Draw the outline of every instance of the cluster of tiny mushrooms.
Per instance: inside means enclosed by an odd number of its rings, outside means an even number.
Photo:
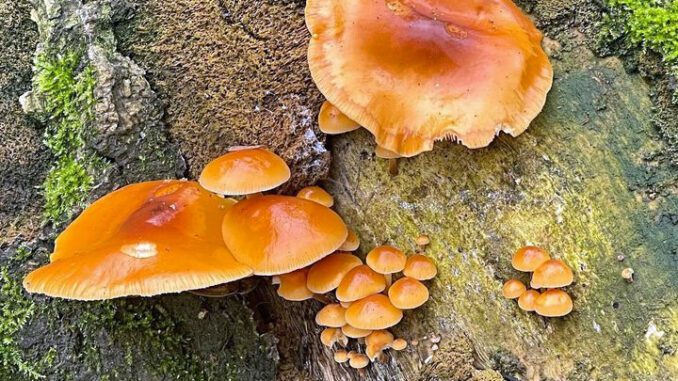
[[[98,300],[135,295],[148,296],[192,290],[205,290],[254,275],[273,276],[280,295],[291,300],[302,300],[335,290],[338,303],[327,304],[317,315],[318,324],[329,327],[321,334],[324,344],[344,343],[350,338],[365,338],[366,355],[336,351],[335,359],[361,368],[386,348],[402,349],[407,343],[385,330],[401,321],[403,309],[415,308],[428,300],[428,289],[420,281],[435,277],[436,267],[421,253],[408,257],[395,247],[381,246],[369,252],[366,265],[350,252],[358,247],[357,237],[331,208],[333,197],[319,187],[304,188],[296,197],[260,194],[286,183],[291,173],[284,160],[263,147],[236,147],[206,166],[198,182],[181,180],[152,181],[126,186],[94,202],[58,236],[48,264],[31,272],[23,281],[27,291],[77,300]],[[307,57],[313,80],[326,99],[317,117],[320,129],[329,135],[343,133],[363,127],[375,136],[377,156],[393,160],[432,150],[434,141],[450,139],[472,148],[485,147],[502,131],[514,136],[521,134],[542,109],[553,78],[553,70],[541,46],[542,34],[511,0],[307,0],[305,14],[311,36]],[[551,265],[541,274],[543,265],[563,263],[553,259],[534,269],[533,288],[549,288],[541,295],[512,280],[504,287],[507,297],[518,297],[522,309],[534,308],[544,316],[559,316],[571,310],[571,299],[564,292],[550,288],[565,286],[564,282],[555,282]],[[391,284],[392,274],[402,271],[405,275]],[[240,201],[227,196],[245,196]]]
[[[512,258],[512,265],[515,270],[532,273],[529,291],[524,283],[517,279],[510,279],[506,281],[502,289],[503,297],[510,299],[518,299],[518,304],[521,309],[527,311],[533,311],[542,316],[549,317],[558,317],[568,315],[573,310],[573,303],[569,294],[559,288],[569,286],[574,281],[573,271],[561,259],[552,259],[546,251],[538,247],[532,246],[525,246],[516,251]],[[540,293],[538,289],[545,289]]]

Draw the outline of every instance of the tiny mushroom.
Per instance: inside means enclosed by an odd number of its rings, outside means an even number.
[[[392,274],[403,271],[407,261],[406,255],[398,249],[391,246],[383,245],[375,248],[368,253],[366,257],[366,264],[377,273],[384,274],[386,281],[386,285],[389,286],[392,280]]]
[[[336,328],[340,328],[346,325],[345,315],[346,309],[338,304],[328,304],[321,309],[316,315],[315,320],[317,325]]]
[[[339,329],[335,328],[326,328],[321,332],[320,339],[322,344],[328,347],[332,347],[337,342],[342,346],[348,345],[348,340]]]
[[[403,271],[403,275],[419,280],[429,280],[433,278],[437,275],[437,269],[435,265],[432,260],[428,257],[420,254],[415,254],[408,257],[405,268]]]
[[[414,309],[424,304],[429,298],[429,291],[421,282],[413,278],[408,277],[404,277],[397,280],[388,290],[388,295],[391,302],[394,306],[400,309]]]
[[[368,335],[365,339],[365,345],[366,347],[365,352],[368,357],[372,361],[377,358],[382,351],[390,347],[394,340],[393,335],[387,330],[377,330]]]
[[[528,290],[518,297],[518,304],[521,309],[525,311],[534,311],[535,307],[536,299],[541,295],[538,291],[530,289],[532,290]]]
[[[289,272],[312,264],[332,253],[345,241],[348,234],[347,228],[340,216],[330,209],[314,202],[294,197],[269,195],[265,195],[240,201],[227,212],[222,222],[222,232],[225,243],[239,262],[253,269],[255,275],[274,275]]]
[[[526,272],[533,272],[545,262],[549,260],[550,258],[549,254],[544,250],[538,247],[532,246],[526,246],[517,250],[512,259],[512,265],[516,270]]]
[[[338,363],[344,363],[348,361],[349,361],[348,353],[344,350],[339,350],[334,353],[334,360]]]
[[[358,266],[362,265],[362,261],[357,257],[351,254],[343,252],[335,252],[312,265],[308,274],[307,283],[308,288],[315,293],[320,294],[325,294],[337,288],[342,280],[349,271]]]
[[[297,193],[297,197],[315,202],[325,206],[329,208],[334,205],[334,201],[333,196],[323,189],[317,186],[310,186],[302,189]]]
[[[535,301],[535,310],[537,314],[547,317],[558,317],[567,315],[573,310],[573,303],[571,297],[565,292],[559,289],[550,289],[543,292]]]
[[[349,364],[352,368],[357,369],[361,369],[366,367],[369,363],[369,359],[366,355],[358,353],[356,353],[356,354],[350,357]]]
[[[503,286],[502,290],[502,294],[505,298],[510,299],[514,299],[520,297],[526,290],[526,286],[520,281],[516,279],[509,279]]]
[[[337,108],[328,101],[325,101],[322,105],[318,117],[318,124],[320,129],[323,133],[332,135],[346,133],[360,128],[360,125],[354,121],[350,119]]]
[[[347,324],[342,327],[342,331],[344,335],[350,338],[354,338],[356,339],[365,337],[372,333],[372,330],[367,330],[356,328],[348,324]]]
[[[386,282],[384,276],[376,272],[366,265],[360,265],[350,270],[344,277],[337,288],[336,293],[337,299],[343,302],[353,302],[367,296],[379,293],[385,290],[386,286]]]
[[[375,330],[386,329],[399,323],[403,316],[402,311],[394,306],[384,294],[374,294],[352,303],[346,311],[346,319],[347,323],[356,328],[368,330]]]
[[[568,286],[572,283],[574,278],[572,270],[561,259],[550,259],[537,268],[532,275],[531,286],[533,288],[555,288]]]
[[[211,192],[224,195],[246,195],[266,191],[278,187],[290,179],[290,170],[284,160],[274,153],[261,146],[252,147],[240,147],[232,148],[229,152],[207,164],[203,170],[199,178],[200,185]]]
[[[278,295],[287,300],[294,301],[303,301],[311,298],[315,295],[307,288],[307,277],[308,269],[301,269],[285,274],[279,275],[280,285],[277,291]]]
[[[348,235],[346,240],[339,248],[339,250],[344,251],[354,251],[358,249],[360,245],[360,241],[359,238],[353,230],[349,229],[348,231]]]
[[[221,239],[218,227],[225,214],[234,204],[206,191],[195,182],[171,180],[146,182],[126,186],[103,197],[92,204],[57,237],[50,263],[31,272],[24,280],[23,285],[29,292],[76,300],[101,300],[134,295],[147,296],[201,289],[247,277],[253,274],[252,269],[236,260]]]
[[[407,341],[401,338],[396,338],[391,345],[391,348],[397,351],[399,351],[404,350],[407,346],[408,345]]]

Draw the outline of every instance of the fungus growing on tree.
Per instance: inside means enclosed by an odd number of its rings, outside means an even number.
[[[555,288],[569,286],[573,281],[574,277],[571,269],[560,259],[552,259],[545,262],[535,270],[532,276],[531,285],[532,288]]]
[[[343,302],[353,302],[367,296],[379,293],[385,290],[386,286],[386,281],[383,275],[376,272],[367,265],[360,265],[352,269],[344,276],[336,290],[336,295],[337,299]]]
[[[331,195],[323,189],[317,186],[310,186],[302,189],[297,193],[297,197],[304,199],[310,200],[325,206],[329,208],[333,206],[334,202],[333,196]]]
[[[255,275],[275,275],[293,271],[307,266],[323,258],[333,252],[346,241],[348,233],[347,228],[340,216],[330,209],[317,203],[295,197],[267,195],[240,201],[227,212],[223,220],[222,228],[223,238],[236,260],[253,269]]]
[[[366,262],[368,266],[378,273],[383,274],[386,280],[386,285],[390,286],[392,279],[392,274],[402,271],[405,267],[407,260],[406,255],[398,249],[391,246],[379,246],[370,251],[366,257]]]
[[[348,340],[343,334],[340,329],[334,328],[326,328],[321,332],[320,339],[322,344],[328,347],[333,347],[335,343],[339,343],[339,345],[344,346],[348,345]]]
[[[414,254],[407,258],[407,262],[403,271],[403,274],[408,277],[423,281],[424,280],[429,280],[433,278],[437,275],[437,269],[435,265],[431,259],[426,256],[419,254]]]
[[[346,240],[339,248],[339,250],[344,251],[354,251],[358,249],[360,245],[360,241],[359,238],[353,230],[349,229],[348,232],[348,236]]]
[[[380,330],[389,328],[399,323],[403,316],[403,314],[401,310],[392,305],[387,296],[380,294],[374,294],[359,300],[351,304],[347,310],[345,315],[347,323],[356,328],[368,330]]]
[[[510,299],[514,299],[520,297],[526,290],[526,286],[520,281],[516,279],[509,279],[503,286],[502,290],[502,294],[505,298]]]
[[[361,369],[366,367],[369,363],[369,359],[366,355],[358,353],[350,357],[349,364],[352,368],[357,369]]]
[[[530,312],[535,310],[536,299],[540,296],[539,292],[535,290],[526,290],[523,294],[519,296],[518,301],[519,306],[522,310]]]
[[[290,179],[290,170],[284,160],[274,153],[260,146],[252,147],[234,147],[229,152],[207,164],[203,170],[199,178],[200,185],[211,192],[224,195],[247,195],[266,191],[278,187]]]
[[[401,338],[396,338],[391,345],[391,348],[397,351],[400,351],[405,349],[408,345],[407,341]]]
[[[557,289],[550,289],[543,292],[535,301],[535,310],[538,315],[549,317],[558,317],[567,315],[573,310],[573,303],[571,297],[564,291]]]
[[[339,350],[334,353],[334,360],[338,363],[344,363],[348,361],[349,361],[348,353],[344,350]]]
[[[313,79],[323,95],[348,117],[369,130],[374,136],[378,146],[402,156],[409,157],[432,149],[435,140],[456,139],[471,149],[487,146],[501,130],[515,137],[526,130],[532,119],[541,111],[552,82],[553,70],[541,46],[542,35],[511,0],[482,1],[362,0],[308,0],[306,7],[306,24],[312,36],[308,51],[308,62]]]
[[[370,330],[358,329],[347,324],[342,327],[342,333],[347,337],[356,339],[365,337],[372,333],[372,330]]]
[[[354,121],[350,119],[337,108],[326,100],[322,105],[318,117],[318,124],[320,129],[323,133],[332,135],[346,133],[360,128],[360,125]]]
[[[30,292],[77,300],[100,300],[133,295],[148,296],[206,288],[252,275],[253,270],[244,264],[237,262],[223,242],[219,227],[225,213],[232,207],[232,203],[206,191],[195,182],[183,181],[153,181],[126,186],[103,197],[92,204],[62,232],[56,240],[50,263],[30,273],[24,280],[24,287]]]
[[[339,304],[328,304],[321,309],[316,315],[315,319],[316,323],[321,326],[337,328],[341,328],[346,325],[345,315],[346,309]]]
[[[325,294],[337,288],[342,280],[349,271],[358,266],[362,265],[362,261],[357,257],[351,254],[343,252],[336,252],[324,258],[312,265],[309,271],[307,281],[307,287],[313,292],[319,294]]]
[[[426,286],[416,279],[407,277],[404,277],[397,280],[388,290],[388,295],[391,302],[395,307],[403,310],[410,309],[414,309],[424,304],[429,298],[429,292]]]
[[[534,272],[537,268],[550,259],[549,254],[544,250],[538,247],[532,246],[526,246],[517,250],[512,259],[512,267],[519,271],[528,272]]]
[[[308,269],[301,269],[288,273],[278,275],[279,285],[277,292],[279,296],[287,300],[294,301],[303,301],[311,298],[315,295],[307,288],[307,277]]]
[[[382,351],[389,348],[394,341],[394,337],[389,331],[385,330],[378,330],[373,332],[365,338],[365,353],[370,360],[374,361],[379,355]]]

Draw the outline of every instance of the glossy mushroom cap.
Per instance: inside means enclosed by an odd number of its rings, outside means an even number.
[[[338,363],[344,363],[348,361],[349,361],[348,353],[344,350],[339,350],[334,353],[334,360]]]
[[[429,298],[429,291],[421,282],[413,278],[404,277],[397,280],[388,290],[388,295],[391,302],[394,306],[400,309],[414,309],[424,304]]]
[[[352,131],[360,128],[360,125],[354,121],[350,119],[337,108],[326,100],[322,105],[318,117],[318,123],[321,131],[326,134],[340,134]]]
[[[316,315],[315,320],[317,325],[336,328],[340,328],[346,325],[345,314],[346,309],[338,304],[328,304],[321,309]]]
[[[339,250],[344,251],[354,251],[358,249],[360,245],[360,242],[359,238],[356,234],[352,229],[349,229],[347,238],[345,242],[339,247]]]
[[[343,302],[352,302],[370,295],[382,292],[386,287],[386,281],[383,275],[376,272],[366,265],[360,265],[350,270],[341,281],[336,291],[336,295],[337,299]]]
[[[405,268],[403,271],[403,275],[419,280],[428,280],[434,278],[437,274],[437,269],[434,263],[430,258],[420,254],[415,254],[408,257]]]
[[[303,301],[312,298],[314,294],[306,287],[308,269],[303,269],[288,273],[279,275],[280,284],[277,291],[278,295],[286,300],[295,301]]]
[[[284,160],[274,153],[262,147],[241,147],[231,151],[207,164],[199,177],[199,185],[212,192],[225,195],[246,195],[269,190],[278,187],[290,179],[290,170]]]
[[[369,359],[373,360],[378,356],[381,351],[390,347],[394,340],[393,335],[389,331],[385,330],[378,330],[373,332],[365,338],[365,343],[366,347],[365,352]]]
[[[348,234],[347,228],[341,218],[332,210],[314,202],[294,197],[265,195],[240,201],[225,214],[222,226],[223,239],[237,260],[253,269],[256,275],[274,275],[288,272],[305,267],[323,258],[337,249],[345,241]]]
[[[520,297],[526,290],[526,286],[520,281],[516,279],[509,279],[503,286],[502,290],[502,294],[505,298],[510,299],[514,299]]]
[[[362,338],[367,336],[372,333],[372,330],[368,330],[360,329],[354,327],[347,324],[342,327],[342,333],[346,336],[350,338]]]
[[[312,77],[323,95],[349,117],[370,131],[379,146],[403,156],[412,156],[432,149],[433,141],[455,138],[470,148],[486,147],[501,130],[514,136],[523,132],[542,108],[552,83],[553,70],[541,46],[542,35],[511,0],[469,0],[463,1],[399,0],[307,0],[306,22],[312,36],[308,52],[308,59]]]
[[[573,282],[574,277],[571,269],[561,259],[552,259],[545,262],[538,268],[534,272],[532,276],[531,285],[532,288],[556,288],[568,286]]]
[[[528,290],[522,294],[518,299],[518,304],[521,309],[529,312],[535,310],[535,306],[537,298],[541,295],[537,290]]]
[[[317,186],[310,186],[302,189],[297,193],[297,197],[315,202],[325,206],[329,208],[333,206],[334,202],[333,196],[331,195],[323,189]]]
[[[402,311],[393,306],[388,297],[382,294],[375,294],[364,298],[351,304],[345,313],[347,323],[356,328],[368,330],[377,330],[386,329],[399,323],[403,316]]]
[[[549,317],[558,317],[567,315],[573,310],[573,303],[571,297],[564,291],[557,289],[550,289],[542,293],[535,301],[535,310],[539,315]]]
[[[407,341],[401,338],[397,338],[399,339],[395,339],[391,345],[391,348],[397,351],[399,351],[404,350],[407,346],[408,345]]]
[[[365,368],[368,364],[369,366],[369,359],[366,355],[357,353],[353,356],[350,357],[349,364],[352,368],[356,369],[360,369]]]
[[[381,274],[391,274],[402,271],[405,267],[407,260],[406,255],[398,249],[393,247],[384,245],[375,248],[368,253],[366,260],[367,265],[375,271]]]
[[[351,254],[343,252],[336,252],[324,258],[312,265],[308,274],[307,287],[315,293],[320,294],[328,293],[338,287],[341,281],[350,270],[358,266],[362,265],[362,261],[357,257]]]
[[[534,272],[537,268],[550,259],[549,254],[544,250],[538,247],[532,246],[526,246],[517,250],[512,259],[512,265],[515,270],[526,272]]]
[[[236,261],[221,239],[218,225],[233,203],[203,190],[196,182],[180,181],[155,181],[130,185],[113,192],[96,201],[71,223],[57,239],[50,263],[30,273],[24,280],[24,287],[30,292],[77,300],[98,300],[135,295],[148,296],[205,288],[251,276],[252,269]]]

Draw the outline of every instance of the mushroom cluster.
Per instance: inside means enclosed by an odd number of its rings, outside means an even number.
[[[559,289],[572,284],[574,278],[572,270],[561,259],[552,259],[546,251],[538,247],[532,246],[525,246],[516,251],[512,258],[512,266],[519,271],[532,273],[530,284],[531,289],[527,289],[524,283],[517,279],[510,279],[504,283],[502,290],[503,296],[508,299],[518,299],[518,306],[525,311],[534,311],[541,316],[550,317],[558,317],[567,315],[573,310],[573,303],[571,297],[564,291]],[[537,291],[543,288],[543,292]]]
[[[437,273],[436,267],[430,258],[420,253],[407,256],[400,250],[391,246],[380,246],[373,249],[366,256],[365,263],[357,256],[349,252],[358,249],[360,243],[352,232],[340,249],[309,267],[276,277],[273,282],[279,285],[278,294],[287,300],[300,300],[315,298],[326,304],[316,315],[316,323],[324,328],[319,338],[325,346],[347,348],[351,338],[358,341],[357,351],[335,350],[334,359],[340,363],[347,363],[353,368],[359,369],[367,366],[370,361],[374,361],[387,349],[401,350],[407,347],[407,341],[401,338],[395,338],[388,329],[398,324],[403,317],[403,310],[411,310],[423,305],[429,298],[429,290],[421,281],[433,279]],[[424,246],[429,242],[418,240]],[[334,295],[327,294],[334,291]]]
[[[305,12],[306,23],[311,35],[308,51],[308,62],[313,80],[327,100],[321,107],[319,118],[320,129],[329,134],[339,134],[363,127],[372,133],[376,141],[378,156],[389,159],[413,156],[432,149],[435,141],[448,139],[457,141],[470,148],[485,147],[502,131],[515,137],[524,132],[543,107],[553,79],[552,67],[541,45],[542,35],[527,16],[510,0],[425,1],[421,0],[307,0]]]

